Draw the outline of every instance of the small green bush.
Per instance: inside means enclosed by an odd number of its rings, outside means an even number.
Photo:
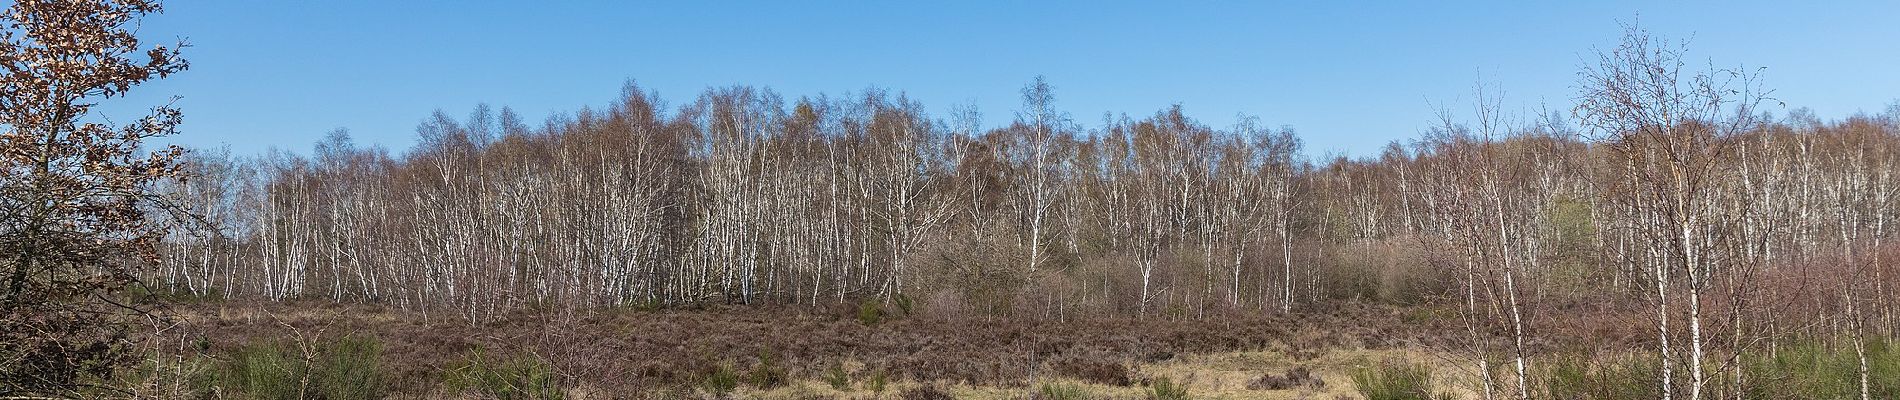
[[[81,397],[112,397],[178,399],[189,398],[211,398],[208,386],[218,365],[209,355],[197,354],[168,356],[155,354],[149,356],[135,367],[115,376],[115,383],[108,388],[125,391],[110,394],[102,393],[87,393]]]
[[[1659,398],[1660,365],[1655,362],[1653,357],[1633,356],[1610,358],[1558,357],[1544,363],[1538,381],[1542,383],[1546,398],[1559,399],[1620,400],[1653,399]]]
[[[214,392],[240,394],[256,400],[299,400],[303,394],[308,365],[291,353],[284,344],[275,342],[248,345],[234,351],[226,365],[215,376],[211,385]]]
[[[761,389],[772,389],[783,385],[788,382],[787,371],[778,365],[775,358],[770,351],[760,352],[757,364],[750,370],[747,379],[752,386]]]
[[[455,390],[477,394],[490,398],[505,400],[554,400],[565,399],[566,395],[558,383],[558,379],[549,364],[533,357],[520,357],[509,359],[499,359],[490,355],[483,349],[477,348],[470,351],[463,362],[448,373],[448,385]]]
[[[915,300],[910,296],[902,294],[894,295],[894,303],[898,310],[906,317],[913,316],[915,309]]]
[[[739,378],[730,365],[726,364],[722,364],[712,369],[701,381],[701,388],[708,393],[719,397],[723,397],[736,390],[739,384]]]
[[[867,326],[875,325],[884,319],[886,312],[882,304],[874,300],[865,300],[860,305],[857,314],[858,321]]]
[[[1181,383],[1176,383],[1165,377],[1155,379],[1151,385],[1149,392],[1149,398],[1156,400],[1183,400],[1189,398],[1188,389],[1186,385]]]
[[[822,377],[824,381],[834,389],[841,391],[850,391],[851,379],[849,373],[845,370],[842,364],[835,364],[826,369]]]
[[[223,366],[207,376],[203,385],[207,391],[238,397],[262,400],[318,398],[332,400],[381,399],[385,394],[385,387],[380,369],[381,347],[373,338],[346,337],[315,344],[308,355],[295,344],[279,341],[252,344],[235,350]]]
[[[384,396],[384,383],[380,369],[381,346],[376,340],[354,337],[347,337],[328,344],[318,354],[317,373],[313,381],[323,398],[331,400],[362,399],[378,399]]]
[[[1084,387],[1071,383],[1045,383],[1040,386],[1038,393],[1038,398],[1042,400],[1082,400],[1091,398],[1089,394]]]
[[[1385,362],[1376,367],[1362,368],[1354,372],[1352,379],[1359,393],[1368,400],[1427,400],[1452,398],[1447,392],[1434,394],[1432,384],[1432,372],[1428,366],[1401,362]]]

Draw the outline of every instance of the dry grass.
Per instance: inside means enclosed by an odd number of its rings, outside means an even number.
[[[960,399],[1035,399],[1043,384],[1057,384],[1080,388],[1092,399],[1146,399],[1149,388],[1139,383],[1164,378],[1186,385],[1193,399],[1321,399],[1358,398],[1349,375],[1357,369],[1374,365],[1384,360],[1399,359],[1432,364],[1442,363],[1442,357],[1416,349],[1341,349],[1324,351],[1316,358],[1300,360],[1279,351],[1248,351],[1190,355],[1159,363],[1135,365],[1137,384],[1126,386],[1109,385],[1062,377],[1040,379],[1029,385],[973,385],[945,382],[896,382],[882,397],[888,398],[906,389],[923,386],[934,386]],[[801,380],[781,388],[767,391],[748,390],[737,393],[740,398],[775,399],[839,399],[878,398],[880,394],[862,390],[838,391],[818,380]],[[1266,373],[1279,374],[1297,367],[1305,367],[1324,382],[1323,386],[1302,386],[1280,390],[1249,389],[1249,383]],[[1441,378],[1440,388],[1456,389],[1456,378]],[[1467,390],[1450,390],[1455,393],[1469,394]]]

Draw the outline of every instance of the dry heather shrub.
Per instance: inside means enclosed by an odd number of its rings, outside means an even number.
[[[822,378],[831,388],[841,391],[848,391],[851,387],[851,377],[842,364],[833,364],[824,371]]]
[[[769,390],[785,385],[789,381],[786,370],[779,365],[773,353],[769,351],[760,352],[758,360],[747,377],[748,383],[757,388]]]
[[[1026,254],[1014,240],[1002,240],[1011,236],[1000,231],[995,234],[954,235],[925,251],[925,275],[920,277],[927,287],[945,288],[945,292],[955,295],[953,299],[937,299],[931,303],[956,303],[963,306],[962,313],[986,316],[1009,316],[1015,314],[1019,305],[1019,296],[1028,287],[1033,285],[1022,255]]]
[[[1130,372],[1126,366],[1119,362],[1094,359],[1070,358],[1054,362],[1051,366],[1056,374],[1092,383],[1117,386],[1127,386],[1131,384]]]
[[[899,397],[903,400],[954,400],[955,397],[933,385],[926,385],[908,389],[900,393]]]
[[[1027,377],[1045,375],[1103,384],[1133,384],[1132,363],[1160,362],[1183,355],[1292,348],[1316,354],[1339,343],[1363,343],[1362,335],[1381,334],[1409,337],[1410,333],[1353,328],[1368,325],[1412,329],[1416,325],[1399,323],[1399,314],[1363,306],[1337,306],[1324,315],[1238,316],[1219,321],[1098,318],[1073,319],[1063,323],[1001,318],[948,318],[936,315],[890,320],[866,327],[852,317],[856,302],[831,309],[736,308],[691,312],[602,311],[574,319],[572,327],[549,333],[543,320],[524,315],[481,326],[418,322],[415,314],[348,305],[335,312],[312,313],[315,304],[288,303],[260,305],[256,309],[279,315],[310,315],[290,323],[303,327],[322,325],[381,338],[387,386],[404,395],[426,395],[409,389],[440,385],[444,368],[466,364],[471,348],[484,348],[496,355],[534,355],[562,388],[584,385],[604,393],[644,393],[656,388],[697,388],[714,366],[730,364],[741,385],[759,386],[751,375],[824,378],[829,367],[851,361],[840,381],[853,390],[870,392],[866,380],[879,368],[895,379],[1035,388]],[[271,323],[223,317],[210,305],[185,305],[191,331],[214,332],[217,343],[267,341],[282,336],[281,327]],[[761,353],[770,350],[772,367],[759,370]],[[543,375],[540,368],[523,368],[518,375]],[[493,357],[493,363],[504,364],[513,357]]]
[[[1283,375],[1265,374],[1251,381],[1247,385],[1248,390],[1283,390],[1307,387],[1318,389],[1324,388],[1326,384],[1323,379],[1313,375],[1310,370],[1304,367],[1294,367]]]

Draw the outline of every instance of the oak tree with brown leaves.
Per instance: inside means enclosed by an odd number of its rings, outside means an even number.
[[[98,392],[97,385],[130,360],[132,321],[145,314],[121,299],[120,291],[136,283],[138,271],[156,262],[155,245],[167,227],[154,216],[165,208],[155,192],[156,184],[180,177],[180,148],[174,146],[153,152],[143,148],[144,140],[173,133],[181,118],[178,109],[162,105],[128,124],[114,125],[97,114],[97,102],[123,96],[134,86],[187,69],[177,46],[144,47],[133,32],[142,16],[162,11],[159,2],[142,0],[18,0],[0,14],[0,182],[0,397],[69,397]]]

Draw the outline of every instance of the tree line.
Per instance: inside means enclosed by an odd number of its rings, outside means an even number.
[[[206,295],[377,301],[421,309],[441,308],[475,318],[531,303],[674,305],[707,302],[810,304],[904,297],[952,301],[991,313],[1059,313],[1090,309],[1130,311],[1215,304],[1286,309],[1296,301],[1292,280],[1296,190],[1303,168],[1293,133],[1243,123],[1225,131],[1202,126],[1173,108],[1143,119],[1111,118],[1103,130],[1086,133],[1052,107],[1053,92],[1040,80],[1023,93],[1029,104],[1009,127],[979,132],[979,114],[965,109],[947,120],[931,118],[912,100],[875,89],[845,98],[803,98],[789,104],[769,90],[741,86],[711,90],[670,114],[658,109],[659,98],[630,85],[618,103],[529,127],[512,111],[479,107],[462,121],[439,112],[419,128],[420,144],[405,155],[354,146],[346,131],[333,132],[306,158],[280,152],[252,159],[214,151],[193,154],[194,180],[173,188],[223,230],[178,234],[157,277],[165,289]],[[1029,286],[1060,292],[1030,296]]]
[[[1661,371],[1659,393],[1700,399],[1706,387],[1742,388],[1736,357],[1792,337],[1845,337],[1862,353],[1869,337],[1892,338],[1900,327],[1891,221],[1900,218],[1900,107],[1824,122],[1802,108],[1777,118],[1760,106],[1770,99],[1749,70],[1682,71],[1682,50],[1634,32],[1581,74],[1576,107],[1564,111],[1510,112],[1481,85],[1468,111],[1443,110],[1437,124],[1415,140],[1390,143],[1375,157],[1308,157],[1294,131],[1242,116],[1233,126],[1208,127],[1175,106],[1144,116],[1108,115],[1089,128],[1057,109],[1053,88],[1040,77],[1022,90],[1023,105],[1002,128],[987,129],[974,108],[932,117],[917,101],[882,90],[788,100],[767,89],[743,86],[710,89],[669,111],[658,96],[629,83],[617,103],[529,125],[510,109],[479,106],[461,120],[438,111],[418,128],[419,144],[402,154],[353,144],[346,130],[333,132],[306,157],[281,151],[250,158],[213,150],[190,155],[192,179],[167,189],[220,229],[176,232],[165,241],[166,257],[146,280],[163,291],[210,297],[374,302],[475,323],[535,307],[683,307],[717,303],[822,306],[880,300],[940,313],[1059,319],[1084,316],[1199,317],[1232,313],[1291,312],[1356,300],[1453,309],[1468,338],[1458,350],[1481,371],[1486,397],[1530,397],[1531,359],[1549,348],[1536,340],[1560,315],[1599,306],[1649,308]]]
[[[1754,69],[1685,69],[1684,49],[1635,30],[1580,73],[1574,108],[1511,113],[1481,85],[1469,111],[1444,110],[1437,124],[1415,140],[1390,144],[1376,157],[1308,157],[1294,132],[1242,117],[1232,126],[1214,128],[1186,116],[1178,105],[1141,117],[1110,115],[1087,127],[1057,108],[1053,88],[1040,77],[1022,90],[1023,105],[1002,128],[985,129],[980,112],[963,107],[937,118],[906,96],[875,89],[841,97],[805,97],[789,101],[768,89],[740,86],[707,90],[682,106],[666,110],[658,96],[629,83],[618,102],[529,126],[511,110],[480,106],[461,120],[439,111],[418,128],[419,144],[403,154],[353,145],[346,131],[332,132],[307,158],[279,151],[255,159],[201,151],[188,160],[194,179],[168,189],[221,229],[173,232],[162,264],[146,280],[168,291],[198,296],[372,302],[479,323],[516,309],[555,306],[681,307],[713,303],[821,306],[882,300],[939,313],[1061,319],[1079,316],[1197,317],[1230,313],[1290,312],[1358,300],[1453,309],[1468,338],[1459,350],[1481,371],[1486,396],[1529,397],[1537,339],[1557,316],[1601,306],[1652,315],[1661,393],[1698,399],[1711,387],[1742,388],[1735,358],[1791,337],[1843,338],[1863,355],[1869,337],[1892,338],[1897,330],[1895,252],[1888,222],[1900,217],[1900,107],[1825,122],[1800,109],[1775,118]]]
[[[196,296],[372,302],[479,322],[522,307],[675,307],[718,303],[820,306],[875,301],[917,304],[933,312],[1058,319],[1088,315],[1192,317],[1235,312],[1289,312],[1351,300],[1439,306],[1457,310],[1487,395],[1529,396],[1528,366],[1542,320],[1586,304],[1647,305],[1661,358],[1661,393],[1698,398],[1727,367],[1720,360],[1762,347],[1761,338],[1851,336],[1858,352],[1868,336],[1892,337],[1899,326],[1890,221],[1899,216],[1900,108],[1824,122],[1802,109],[1775,118],[1754,69],[1685,70],[1684,49],[1635,30],[1580,73],[1573,109],[1509,112],[1482,85],[1467,112],[1446,111],[1427,133],[1370,157],[1308,157],[1292,129],[1267,127],[1249,116],[1226,128],[1203,125],[1175,106],[1145,116],[1107,115],[1088,127],[1058,109],[1053,88],[1040,77],[1022,90],[1022,105],[1002,128],[986,129],[980,112],[965,107],[934,117],[912,98],[882,90],[789,100],[767,89],[743,86],[710,89],[669,110],[658,96],[629,83],[616,103],[529,125],[511,110],[480,106],[461,120],[438,111],[418,128],[418,145],[402,154],[354,145],[346,131],[333,132],[306,157],[279,151],[256,158],[201,151],[189,159],[194,179],[168,189],[220,229],[174,233],[149,283]]]
[[[1799,111],[1779,120],[1762,117],[1722,137],[1727,153],[1703,166],[1692,206],[1708,210],[1687,237],[1717,262],[1680,278],[1653,264],[1679,262],[1649,230],[1678,215],[1649,207],[1654,190],[1637,179],[1661,153],[1622,157],[1637,137],[1594,141],[1560,115],[1504,116],[1489,102],[1467,118],[1450,116],[1420,139],[1389,145],[1378,157],[1311,160],[1290,128],[1266,128],[1251,118],[1217,129],[1188,118],[1177,105],[1144,117],[1110,116],[1091,129],[1054,110],[1050,86],[1039,80],[1024,89],[1025,106],[1006,127],[985,130],[974,109],[934,119],[915,100],[881,91],[789,101],[764,88],[734,87],[708,90],[676,110],[662,110],[658,97],[629,84],[621,101],[530,126],[511,110],[479,107],[463,120],[438,112],[418,128],[419,145],[404,154],[353,145],[346,131],[333,132],[306,157],[282,152],[247,158],[212,150],[192,154],[194,179],[172,189],[223,229],[175,234],[156,280],[169,290],[216,296],[372,301],[480,319],[508,309],[539,304],[672,306],[705,303],[823,304],[904,297],[969,312],[1017,315],[1191,313],[1245,309],[1287,311],[1331,299],[1354,298],[1414,302],[1495,290],[1501,296],[1668,296],[1675,284],[1695,287],[1794,268],[1831,268],[1815,260],[1848,255],[1868,266],[1862,297],[1884,300],[1871,311],[1891,315],[1888,262],[1878,257],[1894,208],[1895,113],[1825,123]]]
[[[279,151],[251,158],[214,150],[148,149],[142,141],[174,134],[183,114],[165,105],[125,125],[95,120],[93,105],[187,68],[176,46],[142,46],[133,31],[139,19],[162,9],[155,1],[69,1],[20,1],[0,13],[0,111],[0,345],[0,395],[75,394],[133,360],[135,325],[163,331],[166,320],[141,293],[204,298],[376,302],[443,318],[482,322],[515,310],[550,307],[686,307],[715,303],[802,306],[888,302],[929,312],[1053,319],[1102,315],[1185,318],[1242,313],[1288,313],[1354,301],[1402,304],[1455,312],[1468,338],[1455,351],[1477,367],[1484,397],[1531,398],[1530,361],[1553,346],[1536,341],[1560,317],[1605,308],[1652,315],[1659,395],[1701,399],[1711,387],[1739,394],[1746,378],[1736,360],[1796,336],[1846,344],[1858,358],[1860,398],[1870,398],[1868,348],[1900,330],[1891,220],[1900,216],[1900,103],[1876,114],[1825,122],[1802,110],[1774,118],[1755,69],[1688,69],[1684,49],[1631,26],[1623,41],[1580,71],[1570,112],[1507,113],[1482,85],[1469,112],[1446,111],[1427,133],[1368,158],[1306,157],[1294,132],[1243,117],[1230,127],[1208,127],[1173,106],[1145,116],[1109,115],[1088,127],[1058,109],[1054,89],[1040,77],[1022,90],[1023,105],[1002,128],[988,129],[974,108],[932,117],[917,101],[881,90],[787,100],[768,89],[740,86],[708,90],[678,108],[630,83],[615,104],[529,125],[511,110],[480,106],[461,120],[438,111],[419,127],[416,148],[399,154],[355,145],[346,131],[331,132],[308,157]]]

